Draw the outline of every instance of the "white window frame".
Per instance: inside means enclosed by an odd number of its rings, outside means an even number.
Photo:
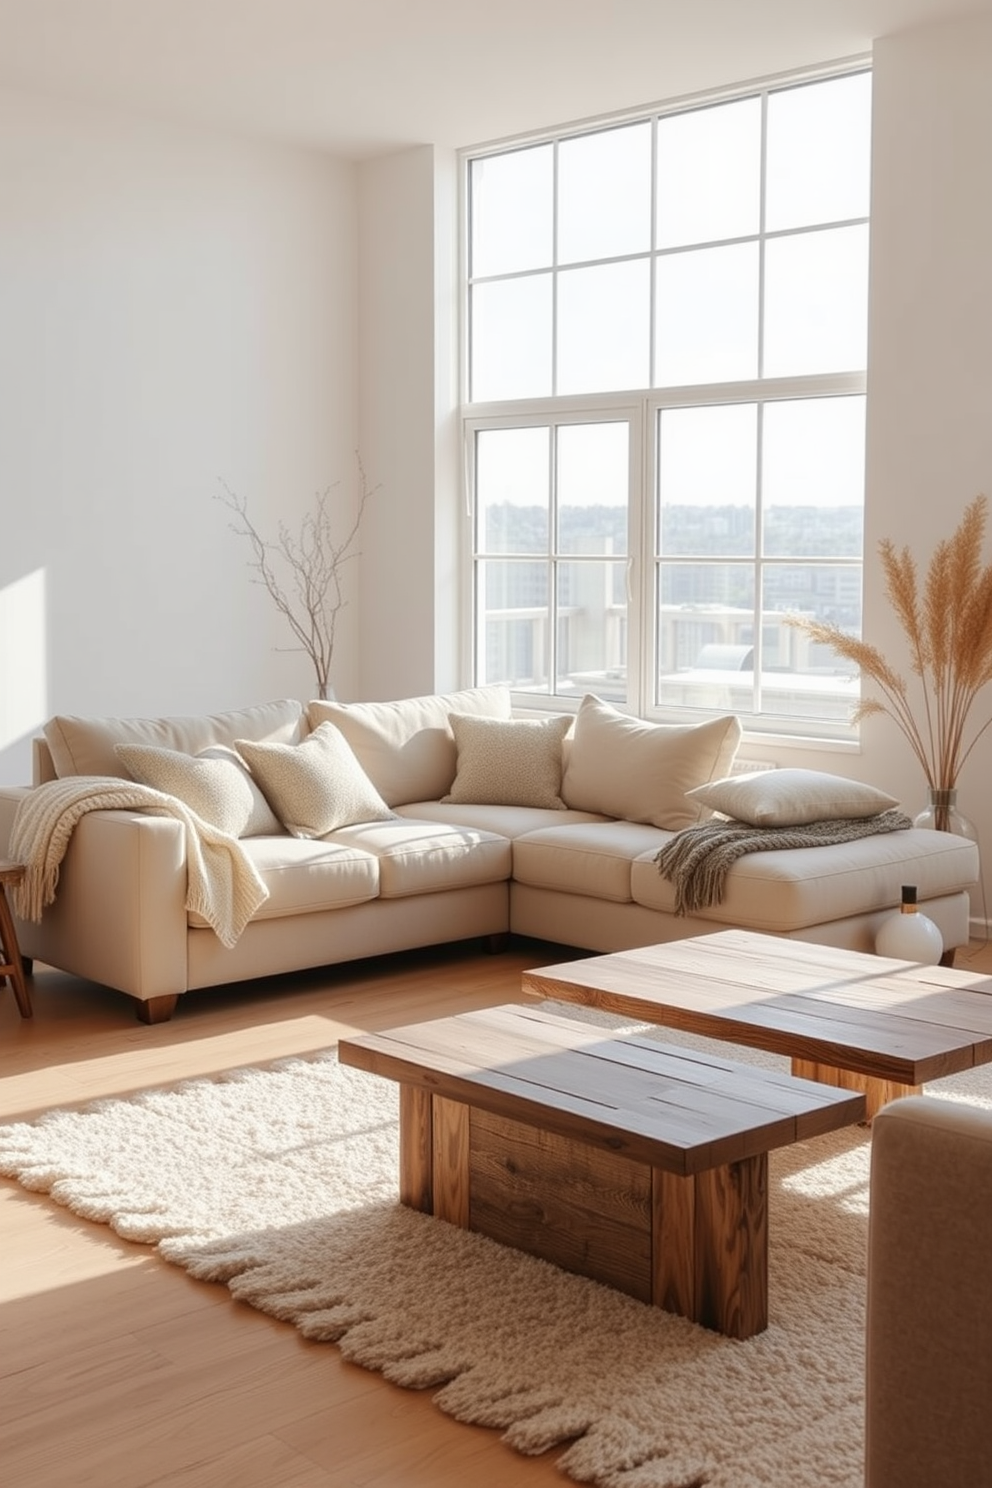
[[[565,139],[649,118],[871,70],[869,58],[858,58],[841,65],[832,65],[652,108],[461,152],[461,379],[466,505],[464,560],[467,579],[462,634],[465,655],[471,658],[471,681],[479,681],[475,573],[480,554],[475,543],[474,441],[478,430],[628,419],[631,430],[629,511],[627,698],[622,710],[647,719],[688,724],[713,716],[713,710],[654,701],[657,656],[653,570],[656,550],[656,426],[659,409],[679,407],[867,394],[867,371],[755,379],[737,383],[639,389],[632,392],[570,395],[471,403],[469,399],[469,171],[472,160]],[[747,733],[787,744],[801,740],[829,746],[856,743],[858,732],[851,724],[778,716],[766,711],[742,716]],[[513,692],[514,709],[564,713],[576,709],[579,700],[553,693]],[[789,561],[864,565],[864,555],[832,559],[793,557]],[[763,556],[757,552],[749,562],[759,578]],[[556,674],[552,654],[550,686]],[[657,253],[652,247],[652,278]],[[652,316],[652,367],[654,329]]]

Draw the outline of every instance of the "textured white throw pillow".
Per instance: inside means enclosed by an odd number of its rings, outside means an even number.
[[[687,799],[686,792],[726,773],[732,765],[742,732],[738,719],[730,714],[694,726],[658,725],[624,715],[594,695],[586,695],[578,709],[561,791],[567,806],[674,831],[690,826],[710,815],[705,803]]]
[[[248,821],[240,835],[245,838],[266,835],[282,835],[284,831],[282,824],[276,816],[262,792],[254,780],[246,763],[232,747],[216,744],[199,751],[197,755],[198,759],[217,759],[226,761],[236,768],[248,783],[252,796],[252,811]]]
[[[535,720],[511,720],[452,714],[450,720],[457,750],[457,769],[450,793],[443,797],[444,801],[466,804],[509,805],[563,809],[565,804],[561,796],[562,764],[562,742],[571,725],[570,716]]]
[[[752,826],[794,826],[822,820],[867,818],[899,805],[897,799],[872,786],[824,772],[795,768],[784,768],[733,776],[695,788],[687,794],[713,810]]]
[[[138,744],[117,744],[114,754],[135,781],[178,799],[200,818],[235,838],[242,835],[252,815],[253,799],[249,783],[243,772],[231,762],[218,759],[201,759],[170,749]]]
[[[331,723],[323,723],[298,745],[237,740],[235,747],[245,760],[275,813],[291,835],[298,838],[318,838],[344,826],[392,818],[393,814],[362,769],[343,735]]]

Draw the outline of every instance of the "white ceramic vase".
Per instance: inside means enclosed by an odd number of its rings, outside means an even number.
[[[938,926],[916,908],[916,886],[903,886],[901,907],[884,921],[876,935],[875,950],[878,955],[919,964],[938,964],[943,953],[943,939]]]

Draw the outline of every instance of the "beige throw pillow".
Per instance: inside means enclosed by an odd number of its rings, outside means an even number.
[[[867,818],[899,805],[897,799],[872,786],[824,772],[794,768],[783,768],[728,777],[693,789],[688,795],[713,810],[752,826],[795,826],[821,820]]]
[[[254,780],[246,763],[232,747],[216,744],[199,751],[197,758],[223,760],[231,764],[247,782],[252,796],[252,811],[248,821],[240,835],[245,838],[266,835],[284,835],[283,825],[276,816],[262,792]]]
[[[197,758],[174,750],[138,744],[118,744],[115,748],[116,757],[135,781],[178,799],[200,818],[231,836],[237,837],[242,835],[252,815],[253,801],[249,783],[242,771],[229,761]]]
[[[687,799],[685,792],[729,772],[743,731],[737,718],[729,714],[695,726],[657,725],[624,715],[597,697],[588,694],[578,709],[561,792],[567,806],[674,831],[693,825],[710,814],[703,802]]]
[[[457,771],[449,794],[441,799],[454,803],[508,805],[564,809],[565,804],[561,796],[562,762],[562,742],[571,725],[570,717],[555,717],[539,720],[507,720],[452,714],[450,720],[457,750]]]
[[[298,745],[261,743],[245,740],[236,740],[236,746],[280,821],[291,835],[298,838],[318,838],[344,826],[392,818],[393,814],[361,768],[346,740],[331,723],[323,723]]]

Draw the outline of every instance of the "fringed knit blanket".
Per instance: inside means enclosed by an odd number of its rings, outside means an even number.
[[[727,873],[738,857],[757,851],[814,847],[845,843],[868,836],[906,829],[912,826],[911,818],[894,810],[889,810],[871,818],[823,820],[798,826],[752,827],[737,821],[715,820],[680,831],[656,854],[655,861],[661,875],[674,884],[676,892],[676,916],[682,916],[721,902]]]
[[[268,891],[238,841],[193,813],[178,799],[135,782],[79,775],[38,785],[23,799],[16,813],[7,855],[26,866],[25,878],[13,889],[14,911],[25,920],[40,921],[43,909],[54,901],[61,864],[74,828],[85,813],[96,810],[136,810],[180,819],[186,828],[187,883],[186,909],[203,917],[226,947],[232,947]]]

